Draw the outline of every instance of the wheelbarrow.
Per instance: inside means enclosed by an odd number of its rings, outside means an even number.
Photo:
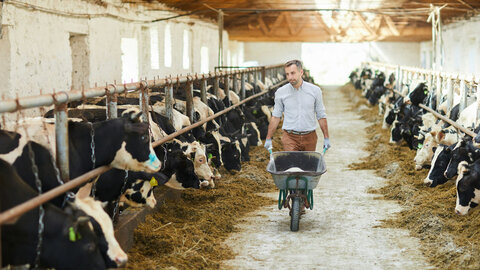
[[[275,184],[279,190],[278,203],[278,209],[289,208],[291,220],[290,227],[291,231],[298,231],[301,214],[304,209],[313,209],[313,190],[317,185],[322,174],[326,173],[326,167],[323,155],[326,149],[322,153],[311,151],[287,151],[273,152],[269,148],[270,156],[270,161],[267,166],[267,170],[272,176]]]

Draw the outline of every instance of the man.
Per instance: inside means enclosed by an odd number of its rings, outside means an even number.
[[[324,135],[324,143],[323,148],[330,148],[330,143],[325,108],[323,102],[321,89],[317,86],[302,80],[303,70],[301,61],[297,60],[290,60],[285,65],[285,72],[289,83],[279,88],[275,94],[275,103],[264,146],[267,149],[272,148],[272,138],[274,133],[277,128],[283,113],[284,115],[282,141],[284,151],[316,151],[317,136],[315,131],[317,126],[316,124],[317,120]]]

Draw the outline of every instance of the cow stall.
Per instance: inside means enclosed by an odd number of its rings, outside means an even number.
[[[136,83],[124,84],[108,84],[103,88],[83,89],[79,91],[64,91],[46,95],[30,97],[19,97],[13,100],[2,100],[0,107],[3,113],[17,111],[17,121],[12,123],[5,120],[5,114],[3,114],[2,131],[7,138],[6,142],[15,141],[23,147],[20,138],[28,140],[27,145],[23,150],[27,155],[24,162],[29,163],[28,167],[32,167],[36,185],[39,195],[10,209],[4,209],[0,215],[1,223],[10,224],[29,211],[61,195],[66,199],[58,201],[58,205],[64,207],[67,201],[75,200],[77,204],[83,203],[80,198],[92,204],[92,197],[88,197],[89,193],[95,194],[95,188],[102,189],[95,183],[113,167],[119,169],[121,175],[117,178],[125,178],[121,192],[113,199],[114,208],[110,215],[114,221],[119,209],[120,196],[135,196],[122,193],[134,188],[133,184],[126,189],[126,185],[129,175],[135,179],[146,177],[146,184],[151,191],[155,186],[164,184],[170,180],[163,175],[150,174],[161,169],[161,162],[167,162],[167,155],[160,161],[152,151],[144,164],[133,165],[128,161],[116,161],[119,153],[126,150],[120,149],[112,163],[102,166],[106,149],[102,150],[103,144],[107,146],[113,141],[107,137],[108,129],[114,128],[113,122],[126,121],[124,128],[128,133],[131,128],[138,136],[142,135],[143,144],[148,148],[150,135],[155,128],[159,130],[157,123],[153,122],[150,115],[153,111],[153,104],[148,101],[159,97],[154,91],[160,91],[165,102],[165,108],[163,114],[166,120],[171,122],[174,117],[174,100],[173,89],[183,94],[186,98],[184,116],[188,120],[193,120],[189,124],[168,134],[163,132],[160,139],[152,143],[150,148],[159,146],[224,114],[256,98],[268,93],[270,89],[274,89],[285,82],[278,79],[280,65],[269,67],[251,68],[243,70],[222,71],[211,74],[181,77],[177,75],[176,80],[171,79],[144,81]],[[223,92],[226,104],[231,105],[203,119],[194,118],[195,105],[193,101],[194,84],[200,85],[199,94],[199,99],[207,97],[207,87],[211,88],[213,93]],[[90,168],[77,170],[77,163],[83,161],[76,159],[72,160],[69,151],[75,151],[79,149],[68,149],[72,144],[72,136],[78,136],[75,132],[84,129],[86,134],[82,135],[88,158],[86,163],[91,162]],[[119,221],[120,227],[120,246],[124,247],[131,243],[131,232],[138,220],[132,223],[133,216],[144,217],[149,210],[129,216],[123,216],[123,221]],[[104,105],[101,114],[104,121],[98,122],[77,122],[89,118],[89,112],[86,108],[88,102],[96,97],[103,97]],[[58,182],[54,187],[44,186],[48,191],[42,190],[42,183],[45,169],[43,164],[38,164],[39,151],[43,151],[44,158],[53,175],[53,181]],[[26,126],[27,118],[22,114],[22,110],[40,106],[40,110],[45,116],[49,114],[55,118],[40,118],[32,125]],[[275,85],[264,86],[260,80],[256,81],[262,88],[252,89],[246,94],[245,86],[250,84],[244,78],[263,78],[264,82],[269,80],[267,73],[274,76]],[[117,101],[122,100],[122,93],[124,98],[134,95],[137,101],[136,110],[131,111],[119,108],[126,105],[118,105]],[[40,134],[46,134],[50,130],[55,131],[46,136],[48,146],[55,145],[56,149],[43,148],[35,141]],[[126,256],[120,248],[115,240],[122,257],[111,258],[113,265],[123,265],[126,261]],[[157,202],[150,191],[146,202],[137,202],[141,205],[148,204],[152,209]],[[238,100],[234,103],[229,100],[229,88],[233,88],[235,95],[243,96],[242,100]],[[80,104],[82,108],[76,116],[82,118],[77,120],[71,119],[70,112],[75,112],[76,108],[69,108]],[[196,163],[201,152],[206,160],[205,153],[198,150],[193,150],[192,162]],[[145,176],[132,176],[135,170],[150,173]],[[68,191],[91,181],[78,190],[76,196]],[[42,106],[54,105],[54,111],[47,112]],[[39,222],[43,224],[43,214],[39,214]],[[41,240],[44,231],[39,229],[38,234]],[[213,174],[211,179],[201,179],[213,184]],[[117,112],[123,112],[124,116],[117,118]],[[102,125],[107,125],[107,134],[102,129]],[[4,154],[10,154],[11,149],[6,149]],[[40,241],[36,250],[42,249]],[[207,85],[207,78],[214,84]],[[229,86],[229,80],[237,86]],[[131,140],[123,142],[131,144]],[[128,155],[136,155],[133,151]],[[110,140],[107,144],[103,139]],[[57,154],[52,156],[49,151]],[[68,162],[74,162],[72,167]],[[152,197],[149,205],[148,198]],[[10,127],[13,131],[6,131]],[[138,90],[137,96],[133,93]],[[133,157],[139,160],[140,156]],[[19,158],[12,160],[18,162]],[[203,166],[208,166],[205,161]],[[208,93],[213,97],[216,95]],[[141,147],[132,145],[137,148]]]

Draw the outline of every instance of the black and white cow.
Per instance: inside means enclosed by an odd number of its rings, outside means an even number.
[[[107,202],[113,205],[107,208],[111,217],[113,213],[114,204],[118,202],[124,202],[131,206],[140,206],[147,205],[152,208],[156,205],[156,200],[153,195],[153,188],[158,185],[164,185],[168,180],[168,178],[160,172],[152,173],[127,171],[115,169],[111,169],[100,176],[96,183],[95,198],[103,202]],[[124,192],[122,194],[122,188]]]
[[[430,187],[435,187],[438,185],[446,183],[448,180],[444,175],[448,165],[452,156],[452,149],[456,146],[454,145],[448,146],[444,145],[440,145],[436,148],[435,153],[431,163],[431,167],[427,176],[424,181],[425,184]]]
[[[456,176],[458,172],[458,166],[460,162],[465,161],[469,164],[480,158],[480,149],[476,148],[473,144],[470,136],[466,136],[457,143],[452,151],[452,156],[445,172],[445,177],[450,179]]]
[[[44,268],[67,269],[106,269],[106,265],[98,245],[99,240],[88,217],[69,207],[67,211],[63,211],[49,203],[44,204],[45,215],[43,220],[44,226],[42,249],[40,250],[39,267]],[[3,224],[1,232],[2,256],[2,267],[9,265],[34,265],[37,252],[39,212],[38,208],[24,214],[13,224]],[[2,212],[37,196],[35,191],[20,179],[14,168],[4,160],[0,159],[0,183],[2,187],[0,191],[0,211]]]
[[[460,162],[458,166],[458,174],[456,182],[457,196],[456,203],[455,212],[460,215],[466,215],[470,208],[476,207],[480,202],[480,160],[476,160],[473,164],[469,164],[465,161]]]

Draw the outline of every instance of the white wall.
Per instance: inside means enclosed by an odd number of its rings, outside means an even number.
[[[140,6],[124,4],[114,0],[104,2],[105,6],[97,5],[92,1],[60,0],[20,0],[22,1],[4,3],[2,20],[3,36],[0,40],[0,95],[4,94],[8,98],[14,97],[17,93],[22,96],[39,94],[40,89],[46,92],[70,90],[72,83],[72,53],[70,43],[70,35],[86,34],[86,50],[75,54],[85,53],[86,57],[88,74],[83,74],[85,87],[93,87],[97,82],[99,86],[115,82],[120,83],[122,78],[122,61],[121,38],[133,38],[137,40],[138,50],[138,77],[151,79],[155,76],[162,78],[168,75],[173,75],[200,72],[200,46],[209,47],[209,67],[212,72],[218,61],[218,28],[216,23],[183,17],[172,20],[149,23],[155,19],[169,17],[177,14],[161,11],[146,11]],[[152,69],[150,62],[150,37],[149,30],[152,26],[158,29],[160,69]],[[170,24],[172,36],[172,67],[164,67],[164,31],[166,23]],[[183,29],[191,30],[190,41],[190,67],[183,69]],[[228,33],[224,30],[224,48],[228,49]],[[32,9],[21,3],[28,3]],[[84,15],[89,14],[90,18]]]
[[[443,27],[443,36],[445,56],[443,70],[449,72],[456,72],[463,73],[468,75],[475,74],[477,78],[480,74],[480,15],[469,20],[450,24]]]
[[[245,61],[258,61],[258,65],[264,65],[281,64],[292,59],[301,59],[304,63],[305,67],[310,70],[312,75],[318,83],[325,84],[343,84],[348,78],[349,73],[360,65],[364,61],[379,61],[388,63],[412,66],[420,66],[420,43],[415,42],[379,42],[357,43],[305,43],[283,42],[246,42],[244,45],[244,57]]]
[[[298,42],[244,42],[244,61],[257,61],[259,65],[268,65],[281,64],[293,59],[301,59],[302,55],[302,43]]]

